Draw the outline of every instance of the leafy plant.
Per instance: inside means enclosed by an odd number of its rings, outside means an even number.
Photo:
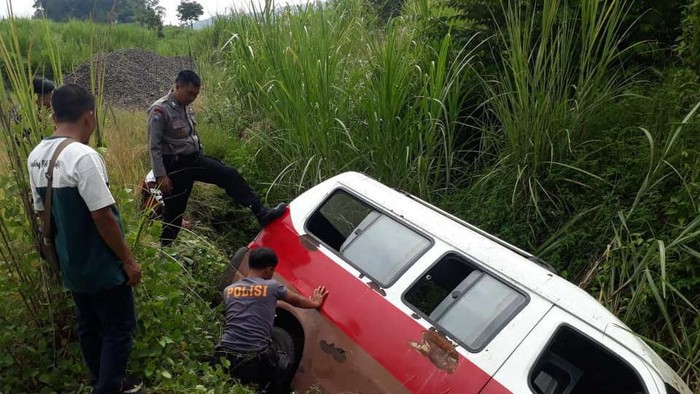
[[[697,65],[700,65],[700,1],[694,0],[686,6],[683,13],[682,30],[682,34],[680,38],[679,52],[684,61],[697,71]]]
[[[685,183],[681,171],[672,164],[678,152],[683,131],[695,116],[700,107],[699,102],[667,138],[661,151],[657,153],[654,139],[648,130],[642,129],[649,145],[649,165],[633,201],[626,212],[619,212],[613,224],[614,236],[601,260],[597,261],[590,269],[587,277],[591,278],[597,272],[597,286],[593,289],[599,293],[599,298],[609,309],[643,336],[668,360],[681,375],[689,377],[689,384],[697,386],[700,382],[700,316],[697,274],[693,264],[700,256],[700,211],[692,191],[695,186]],[[690,209],[688,219],[682,218],[667,237],[657,233],[647,238],[646,231],[631,221],[642,214],[639,209],[645,199],[649,198],[669,177],[679,177],[687,194],[683,193]],[[586,279],[584,286],[589,286]]]
[[[239,70],[229,75],[229,101],[249,104],[252,113],[265,113],[269,126],[252,134],[267,148],[261,158],[286,164],[277,168],[276,185],[298,191],[340,171],[353,170],[367,172],[391,184],[425,196],[451,185],[457,174],[455,132],[458,122],[465,71],[472,57],[469,48],[454,53],[450,34],[442,37],[435,46],[416,46],[418,31],[413,18],[399,18],[389,23],[383,34],[367,34],[367,27],[372,21],[362,10],[360,3],[351,1],[273,13],[268,8],[250,16],[241,15],[230,22],[229,30],[235,32],[221,49],[229,69]]]
[[[73,306],[69,295],[50,273],[36,252],[36,225],[27,177],[27,154],[41,137],[51,132],[46,116],[34,103],[30,83],[33,72],[30,48],[21,46],[23,36],[13,18],[3,22],[10,29],[8,34],[0,35],[0,60],[8,77],[0,80],[0,135],[4,154],[0,163],[3,175],[0,179],[0,304],[0,392],[89,392],[86,369],[83,363],[74,328]],[[113,179],[112,189],[121,211],[127,240],[144,270],[145,283],[136,289],[139,320],[130,367],[133,374],[147,377],[147,386],[156,392],[250,392],[241,387],[232,386],[222,369],[211,369],[202,359],[211,352],[221,333],[221,311],[209,308],[216,277],[226,264],[226,258],[204,239],[183,235],[182,249],[161,253],[157,246],[158,226],[148,225],[147,213],[139,213],[133,197],[133,182],[144,175],[145,151],[133,150],[134,133],[143,134],[141,127],[132,126],[132,120],[144,124],[145,118],[115,110],[109,118],[103,110],[104,138],[114,147],[104,152],[111,164],[118,154],[122,162]],[[60,76],[61,64],[57,54],[48,55],[53,70]],[[95,95],[101,96],[100,70],[95,70]],[[52,40],[50,24],[41,24],[46,30],[46,40]],[[101,37],[94,47],[109,41],[109,37]]]
[[[627,82],[620,66],[626,49],[620,46],[628,31],[623,24],[628,5],[626,1],[582,2],[580,7],[572,11],[560,0],[545,0],[537,13],[533,2],[528,8],[511,1],[503,3],[505,19],[504,25],[499,27],[496,48],[504,48],[503,59],[496,77],[482,76],[482,84],[488,96],[485,106],[494,118],[496,133],[486,138],[485,152],[496,152],[498,160],[493,171],[479,182],[485,182],[500,177],[504,171],[517,174],[512,190],[513,203],[524,198],[530,201],[543,222],[542,202],[556,204],[556,197],[546,184],[566,179],[548,179],[553,170],[562,167],[597,178],[592,174],[566,163],[573,145],[586,141],[585,119],[593,116],[597,109],[619,96]]]

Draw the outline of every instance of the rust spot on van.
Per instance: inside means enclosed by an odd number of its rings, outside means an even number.
[[[311,251],[316,251],[318,250],[319,242],[307,234],[304,234],[299,236],[299,240],[301,244],[306,250]]]
[[[337,363],[344,363],[346,360],[346,353],[344,349],[336,347],[333,343],[329,343],[322,339],[319,343],[320,347],[323,352],[328,354],[332,356]]]
[[[433,364],[440,369],[444,370],[451,374],[455,372],[458,364],[458,354],[455,348],[456,346],[441,333],[434,331],[423,331],[423,339],[421,343],[409,341],[410,346],[424,356],[428,357]]]

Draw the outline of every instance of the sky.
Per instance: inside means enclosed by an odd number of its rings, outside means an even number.
[[[250,8],[251,0],[202,0],[197,0],[203,7],[204,15],[200,17],[200,21],[214,15],[228,13],[230,9],[235,8],[235,9],[244,10]],[[160,5],[164,7],[166,11],[166,15],[164,19],[164,24],[178,24],[177,13],[177,7],[181,0],[160,0]],[[34,13],[33,0],[11,0],[14,15],[20,17],[28,17]],[[306,0],[277,0],[276,4],[282,5],[287,3],[294,4],[306,3]],[[8,14],[7,10],[7,6],[3,5],[0,8],[0,18],[4,17]],[[264,4],[264,0],[252,0],[253,2],[257,3],[256,8],[260,4]],[[0,4],[4,1],[0,0]]]

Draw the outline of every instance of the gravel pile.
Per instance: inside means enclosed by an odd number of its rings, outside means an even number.
[[[92,58],[92,68],[99,69],[100,62],[105,65],[104,86],[104,98],[107,104],[121,108],[136,109],[146,109],[156,100],[164,95],[172,88],[177,73],[184,69],[191,69],[195,67],[194,62],[189,57],[164,57],[151,52],[138,49],[124,49],[109,53],[96,55]],[[75,83],[89,89],[90,79],[91,61],[87,61],[63,79],[65,83]]]

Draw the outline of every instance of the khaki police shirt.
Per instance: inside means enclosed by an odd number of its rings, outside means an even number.
[[[247,277],[230,285],[223,291],[226,318],[226,322],[221,342],[217,345],[217,350],[238,353],[256,352],[267,348],[271,342],[277,301],[286,299],[288,292],[287,288],[276,280],[268,280],[258,277]]]
[[[161,98],[152,104],[148,111],[148,132],[150,153],[153,171],[156,177],[168,175],[163,163],[163,156],[191,155],[202,150],[196,130],[196,123],[193,106],[189,105],[185,108],[178,104],[172,91],[167,95]]]

